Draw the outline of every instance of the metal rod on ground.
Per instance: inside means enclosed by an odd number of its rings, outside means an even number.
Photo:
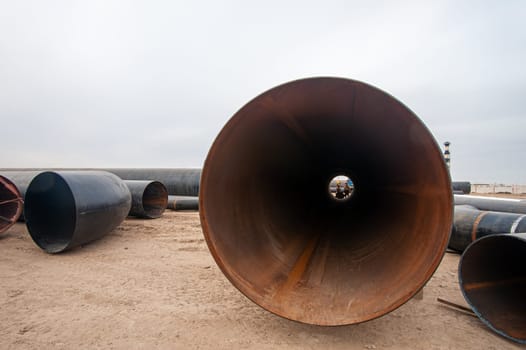
[[[94,171],[62,171],[58,172],[43,172],[34,178],[27,189],[25,199],[25,212],[27,228],[34,242],[47,253],[58,253],[100,238],[114,229],[124,220],[131,208],[131,194],[124,182],[116,176],[108,172]]]
[[[477,317],[473,310],[469,308],[464,306],[438,297],[437,300],[439,302],[449,306],[467,313],[472,316]]]
[[[511,235],[490,235],[477,240],[470,245],[464,252],[460,260],[458,274],[460,287],[465,299],[479,318],[494,331],[507,338],[522,344],[526,344],[526,268],[526,233]]]

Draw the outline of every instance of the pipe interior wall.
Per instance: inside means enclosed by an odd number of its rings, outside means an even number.
[[[411,111],[391,96],[369,85],[352,80],[333,78],[311,78],[288,83],[267,91],[250,102],[234,115],[221,131],[209,152],[202,173],[199,204],[202,227],[208,246],[222,271],[237,288],[258,305],[285,318],[318,325],[339,325],[363,322],[380,316],[400,306],[418,292],[436,269],[445,251],[451,229],[453,211],[451,181],[440,148],[429,131]],[[354,182],[354,190],[350,200],[338,201],[328,191],[330,180],[338,175],[346,175]]]
[[[166,187],[161,182],[157,181],[129,180],[125,180],[124,182],[127,186],[132,196],[132,203],[129,216],[134,216],[142,218],[150,218],[148,219],[158,218],[162,215],[167,207],[168,201],[168,195]]]
[[[0,174],[8,179],[15,185],[19,192],[22,200],[24,200],[27,189],[30,183],[33,179],[35,177],[39,174],[43,172],[39,170],[0,170]],[[24,216],[23,203],[22,206],[22,211],[18,218],[19,221],[24,221]]]
[[[461,258],[459,265],[459,281],[461,289],[466,300],[482,321],[497,333],[507,338],[526,345],[526,271],[524,267],[526,262],[526,233],[514,235],[494,235],[481,238],[470,245],[465,251]]]
[[[22,212],[23,204],[23,200],[16,186],[8,179],[0,175],[0,233],[4,232],[12,226],[18,219]]]

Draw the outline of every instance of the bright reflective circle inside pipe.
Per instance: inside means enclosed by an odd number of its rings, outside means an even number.
[[[380,316],[400,306],[418,292],[435,271],[446,249],[451,227],[453,209],[450,177],[440,148],[426,127],[407,107],[381,90],[357,81],[335,78],[313,78],[290,82],[272,89],[255,98],[235,114],[223,128],[210,149],[203,170],[200,189],[200,217],[207,244],[221,270],[238,289],[257,304],[276,314],[293,320],[320,325],[339,325],[363,322]],[[328,183],[335,175],[351,175],[354,189],[351,200],[340,202],[328,195]]]

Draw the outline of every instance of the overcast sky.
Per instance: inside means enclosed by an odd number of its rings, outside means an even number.
[[[0,167],[201,167],[212,142],[228,119],[244,104],[265,90],[293,79],[315,76],[340,76],[364,81],[387,91],[412,109],[430,129],[439,143],[451,141],[452,179],[479,182],[526,183],[526,1],[262,1],[258,2],[242,1],[22,1],[0,0]]]

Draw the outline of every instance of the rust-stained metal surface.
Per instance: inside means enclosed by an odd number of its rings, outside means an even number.
[[[526,263],[526,233],[512,235],[493,235],[484,237],[472,243],[464,252],[459,263],[459,283],[465,298],[479,318],[494,331],[507,338],[526,345],[526,273],[524,267]]]
[[[424,124],[403,104],[381,90],[357,81],[335,78],[312,78],[290,82],[272,89],[255,98],[236,113],[224,127],[211,147],[204,166],[200,186],[200,216],[205,238],[212,254],[225,276],[246,296],[265,309],[286,318],[315,325],[341,325],[363,322],[383,315],[402,305],[421,289],[440,263],[448,242],[453,214],[451,181],[440,148]],[[354,195],[347,201],[335,201],[327,190],[330,180],[337,175],[346,175],[354,181]]]
[[[23,200],[20,193],[15,185],[8,179],[0,175],[0,233],[4,232],[16,222],[21,214],[23,209]]]
[[[132,198],[132,203],[129,216],[152,219],[161,217],[167,207],[168,201],[168,193],[166,187],[160,181],[136,180],[124,180],[124,182],[130,191]]]

